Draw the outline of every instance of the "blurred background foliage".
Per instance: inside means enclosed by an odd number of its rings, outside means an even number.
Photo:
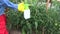
[[[31,4],[30,8],[31,12],[31,18],[27,20],[24,19],[23,14],[24,13],[20,12],[10,9],[8,10],[10,11],[6,12],[7,18],[7,26],[10,31],[12,29],[19,30],[23,33],[21,34],[60,34],[60,2],[59,2],[56,0],[52,0],[52,2],[50,3],[52,3],[50,7],[48,8],[48,12],[46,14],[46,0],[10,0],[14,3],[18,3],[17,4],[21,2],[22,1],[26,2],[27,3]]]

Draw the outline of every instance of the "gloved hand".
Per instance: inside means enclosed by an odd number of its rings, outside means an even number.
[[[18,5],[18,11],[24,12],[24,10],[29,9],[29,4],[24,4],[24,2],[23,2],[19,4]]]
[[[24,2],[23,2],[19,4],[18,5],[18,11],[19,11],[23,12],[24,10]]]
[[[24,17],[25,19],[29,19],[30,17],[30,13],[29,4],[20,3],[19,5],[18,3],[18,10],[22,12],[24,12]]]

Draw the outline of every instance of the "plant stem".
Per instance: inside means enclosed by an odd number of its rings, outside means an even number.
[[[49,3],[50,0],[47,0],[46,7],[46,13],[48,13],[48,9]]]
[[[45,30],[43,26],[42,30],[42,34],[44,34],[44,30]]]

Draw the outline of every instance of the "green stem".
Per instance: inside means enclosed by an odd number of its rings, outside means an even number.
[[[27,0],[24,0],[25,3],[27,3]]]

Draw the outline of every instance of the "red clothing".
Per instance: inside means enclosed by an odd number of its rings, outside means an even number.
[[[8,34],[8,32],[6,28],[6,14],[5,16],[4,14],[0,16],[0,34]]]

